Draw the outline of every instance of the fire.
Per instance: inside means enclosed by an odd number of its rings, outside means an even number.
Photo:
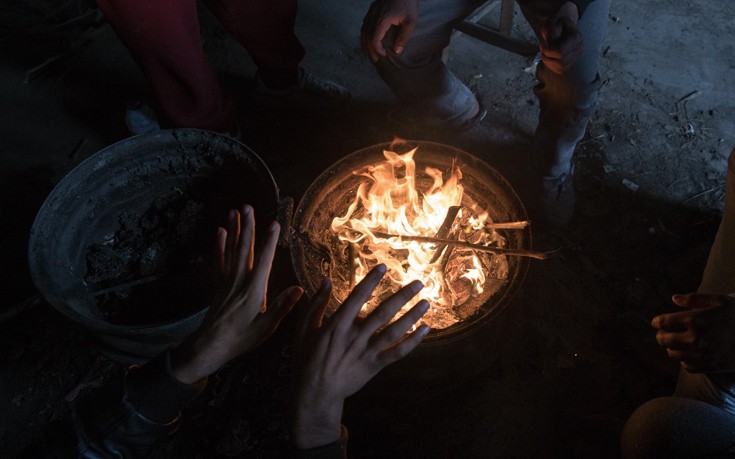
[[[402,154],[384,150],[385,160],[352,173],[366,178],[360,184],[352,201],[344,216],[334,218],[330,229],[349,247],[352,260],[352,285],[363,279],[370,269],[378,263],[386,263],[387,274],[373,299],[363,309],[371,311],[385,295],[415,279],[421,280],[425,286],[420,295],[403,308],[405,312],[422,298],[428,300],[432,307],[423,320],[434,328],[444,328],[462,319],[466,314],[459,310],[463,304],[484,291],[488,273],[494,273],[496,277],[507,276],[507,262],[504,256],[476,252],[470,249],[412,240],[413,236],[424,236],[458,240],[502,248],[506,241],[496,231],[485,228],[490,216],[480,208],[464,192],[461,169],[454,163],[445,180],[443,171],[428,166],[417,175],[414,149]],[[335,294],[345,297],[349,289]]]

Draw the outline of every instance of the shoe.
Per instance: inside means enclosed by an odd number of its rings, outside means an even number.
[[[138,135],[158,131],[161,129],[156,117],[155,113],[151,107],[139,100],[132,100],[126,103],[125,122],[128,129],[131,135]]]
[[[426,115],[413,108],[400,107],[394,111],[390,112],[388,116],[391,121],[412,132],[460,132],[469,130],[477,126],[487,116],[487,110],[484,98],[476,94],[478,111],[470,118],[438,122],[434,119],[430,120]]]
[[[302,68],[298,68],[297,84],[287,88],[276,90],[268,88],[259,76],[256,76],[255,87],[255,93],[257,97],[267,104],[303,105],[340,106],[345,104],[351,97],[349,90],[338,84],[328,80],[324,80],[315,76]]]

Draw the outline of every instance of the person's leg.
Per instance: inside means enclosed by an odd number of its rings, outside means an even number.
[[[100,8],[122,41],[129,50],[149,80],[163,116],[164,125],[209,129],[217,131],[227,131],[233,128],[234,120],[231,102],[224,97],[216,75],[205,57],[201,44],[200,29],[194,0],[127,0],[123,1],[107,0],[97,0]]]
[[[726,194],[722,219],[710,251],[698,292],[730,295],[735,294],[735,147],[729,156],[726,184]],[[720,407],[735,416],[735,375],[714,375],[692,374],[683,369],[680,373],[675,395],[679,395],[699,399]]]
[[[625,424],[621,438],[621,456],[627,459],[664,458],[724,457],[731,457],[735,452],[735,417],[714,406],[702,401],[678,397],[664,397],[651,400],[639,407]]]
[[[290,86],[297,82],[299,62],[304,58],[304,49],[294,32],[297,9],[297,0],[276,0],[272,1],[252,0],[206,0],[206,4],[226,29],[248,52],[257,66],[259,75],[273,89]]]
[[[534,172],[542,178],[542,210],[553,225],[560,225],[569,220],[573,211],[574,199],[571,179],[573,171],[573,155],[577,144],[583,137],[587,126],[594,111],[601,80],[597,72],[598,65],[606,32],[610,4],[610,0],[595,0],[587,8],[577,24],[583,38],[584,51],[572,66],[561,75],[553,72],[540,63],[537,69],[538,85],[533,89],[540,102],[539,119],[533,145]],[[551,12],[522,8],[523,13],[539,38],[544,20]]]
[[[681,457],[719,457],[735,454],[735,381],[732,375],[709,375],[689,372],[682,368],[673,397],[655,399],[639,407],[627,422],[621,438],[621,447],[625,457],[633,458],[654,457],[669,457],[672,452]],[[721,223],[712,246],[699,289],[699,293],[731,294],[735,292],[735,205],[735,148],[729,158],[726,186],[725,206]]]
[[[255,89],[262,102],[279,104],[312,106],[314,104],[340,105],[350,98],[349,90],[336,83],[318,78],[299,66],[304,56],[304,49],[294,32],[297,9],[297,0],[277,0],[273,1],[251,0],[205,0],[207,5],[230,34],[247,50],[257,67],[256,85]]]
[[[474,0],[419,0],[419,16],[415,30],[402,54],[398,55],[391,51],[392,47],[386,44],[387,57],[378,60],[375,64],[378,73],[405,106],[417,113],[424,114],[429,127],[455,126],[460,124],[478,111],[477,101],[471,90],[463,83],[446,67],[441,58],[443,49],[449,44],[454,25],[465,17],[483,1]],[[392,34],[388,34],[387,39],[392,40]]]

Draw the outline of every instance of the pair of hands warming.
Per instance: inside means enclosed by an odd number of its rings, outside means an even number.
[[[722,373],[735,372],[735,300],[731,296],[694,293],[686,295],[673,295],[672,302],[684,310],[677,312],[659,315],[653,318],[652,326],[657,329],[656,339],[659,345],[666,348],[669,357],[680,361],[682,367],[693,373]]]
[[[374,312],[364,319],[357,317],[362,305],[367,301],[385,273],[385,265],[378,265],[357,285],[335,314],[328,318],[324,317],[331,292],[331,284],[327,278],[308,306],[299,330],[295,359],[296,382],[290,440],[296,447],[304,449],[334,442],[340,437],[340,424],[344,399],[356,392],[384,367],[404,356],[416,347],[430,329],[423,324],[410,334],[405,334],[428,310],[428,302],[421,301],[402,317],[389,326],[384,327],[404,305],[424,287],[418,280],[401,289],[381,304]],[[255,230],[254,212],[250,206],[244,206],[241,212],[230,210],[227,230],[219,227],[217,237],[216,265],[219,284],[216,299],[198,330],[184,340],[172,353],[172,372],[181,382],[191,384],[202,381],[231,360],[256,347],[273,333],[281,321],[301,298],[303,291],[298,285],[288,288],[266,307],[267,286],[280,229],[275,221],[268,228],[265,242],[257,255],[254,248]]]
[[[391,26],[397,27],[397,32],[391,46],[393,52],[401,54],[415,29],[419,15],[418,0],[374,0],[364,18],[361,33],[361,43],[363,51],[374,62],[387,55],[383,42]],[[565,1],[556,13],[547,19],[540,32],[540,50],[544,65],[555,73],[561,74],[571,66],[583,52],[583,38],[577,27],[579,12],[577,7],[572,1]]]

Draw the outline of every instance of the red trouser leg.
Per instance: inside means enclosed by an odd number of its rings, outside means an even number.
[[[259,75],[268,83],[272,83],[276,86],[294,83],[299,63],[304,55],[304,50],[294,32],[295,21],[297,9],[297,0],[205,0],[208,7],[215,15],[229,33],[247,50],[258,68]]]
[[[97,0],[99,6],[114,29],[149,79],[163,115],[163,122],[178,127],[191,127],[221,131],[233,129],[234,123],[232,102],[224,96],[216,75],[203,53],[195,0]]]

